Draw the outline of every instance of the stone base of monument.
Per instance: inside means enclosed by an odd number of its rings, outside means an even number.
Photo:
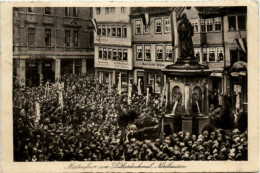
[[[195,116],[193,122],[193,133],[196,134],[201,134],[203,129],[210,123],[209,116],[201,115],[197,115],[199,116]]]
[[[173,114],[166,114],[164,120],[164,125],[169,125],[173,133],[174,132],[178,132],[182,131],[183,133],[188,132],[191,134],[201,134],[204,127],[205,127],[210,123],[209,118],[209,117],[202,114],[194,116],[177,115]]]
[[[191,135],[193,132],[193,117],[191,116],[182,116],[182,132],[184,133],[189,132]]]
[[[177,132],[181,131],[182,127],[181,125],[182,123],[182,119],[180,115],[171,114],[167,114],[166,116],[165,114],[165,124],[169,124],[171,128],[172,132]]]

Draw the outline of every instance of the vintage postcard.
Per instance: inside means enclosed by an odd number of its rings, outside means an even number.
[[[259,10],[257,1],[214,1],[192,2],[183,1],[167,2],[86,2],[6,2],[1,4],[1,157],[1,172],[126,172],[259,172],[259,88],[258,84],[259,58]]]

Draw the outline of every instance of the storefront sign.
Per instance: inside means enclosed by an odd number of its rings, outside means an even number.
[[[120,61],[104,60],[99,59],[95,60],[95,67],[107,68],[122,69],[132,70],[132,68],[133,68],[131,63],[124,61]]]
[[[167,65],[169,65],[173,63],[174,62],[155,62],[139,61],[135,61],[135,66],[138,67],[148,68],[155,69],[162,69]]]

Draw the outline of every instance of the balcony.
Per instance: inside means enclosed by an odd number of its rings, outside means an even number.
[[[43,24],[48,25],[54,25],[54,16],[49,16],[45,15],[43,19]]]
[[[70,27],[81,27],[82,25],[80,19],[75,18],[75,19],[64,17],[64,25]]]
[[[30,24],[36,24],[37,23],[36,18],[36,14],[27,14],[27,23]]]

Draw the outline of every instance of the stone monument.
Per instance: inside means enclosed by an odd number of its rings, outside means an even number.
[[[177,27],[179,39],[179,56],[176,62],[173,64],[166,66],[162,71],[166,76],[166,87],[168,87],[168,97],[169,103],[172,107],[171,111],[165,117],[165,123],[169,123],[174,131],[180,131],[193,133],[197,134],[200,133],[204,126],[209,123],[208,112],[208,82],[210,73],[212,72],[207,66],[199,64],[198,60],[194,57],[194,53],[192,40],[193,32],[193,27],[187,18],[186,14],[183,14],[181,19]]]

